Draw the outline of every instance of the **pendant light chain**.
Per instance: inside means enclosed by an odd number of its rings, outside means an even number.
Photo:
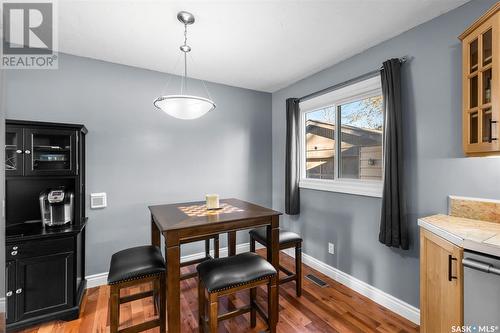
[[[181,50],[184,54],[184,75],[181,81],[181,94],[183,94],[185,90],[186,92],[187,90],[187,54],[190,50],[190,48],[187,44],[187,24],[184,24],[184,43],[181,47]]]

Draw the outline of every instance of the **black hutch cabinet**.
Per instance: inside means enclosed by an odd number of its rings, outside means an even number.
[[[6,314],[7,330],[12,331],[49,320],[69,320],[78,318],[81,303],[86,286],[85,273],[85,136],[88,130],[82,125],[37,122],[14,120],[6,120],[5,168],[6,172],[6,210]],[[69,190],[74,194],[72,223],[54,227],[45,226],[41,220],[39,194],[46,189],[61,186]]]

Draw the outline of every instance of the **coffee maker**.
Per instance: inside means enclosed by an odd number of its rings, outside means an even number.
[[[48,188],[40,194],[39,198],[42,221],[46,226],[61,226],[71,222],[73,217],[74,194],[65,187],[61,186],[56,188]]]

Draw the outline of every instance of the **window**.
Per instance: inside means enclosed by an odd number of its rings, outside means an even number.
[[[384,121],[380,80],[378,76],[336,90],[312,99],[300,103],[301,115],[301,174],[300,187],[363,195],[380,197],[382,193],[383,161],[383,127]]]

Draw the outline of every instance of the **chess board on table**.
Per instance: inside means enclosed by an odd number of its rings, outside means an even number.
[[[242,212],[245,210],[226,203],[221,203],[219,209],[213,210],[208,210],[205,204],[200,205],[182,206],[178,207],[183,213],[190,217],[202,217],[211,215],[224,214],[238,212]]]

